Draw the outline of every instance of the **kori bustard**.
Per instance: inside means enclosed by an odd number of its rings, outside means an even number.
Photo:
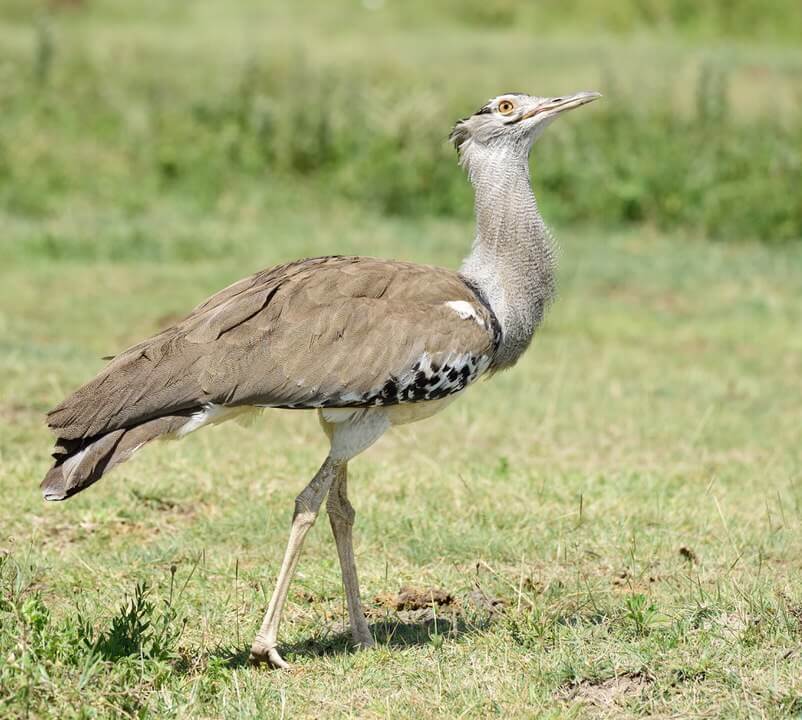
[[[513,366],[529,344],[554,293],[554,257],[551,239],[531,191],[528,158],[535,139],[559,114],[597,99],[598,93],[584,92],[564,97],[546,98],[517,93],[500,95],[455,125],[450,137],[475,189],[476,231],[471,252],[458,272],[437,267],[363,257],[333,256],[302,260],[261,271],[230,286],[196,307],[184,320],[116,356],[100,373],[48,414],[48,424],[56,435],[55,462],[41,485],[46,500],[63,500],[87,487],[154,438],[179,438],[206,425],[217,423],[250,408],[315,409],[331,449],[315,476],[296,498],[288,544],[264,621],[251,647],[251,660],[287,668],[276,647],[282,611],[305,537],[325,500],[338,554],[353,639],[362,648],[374,642],[361,605],[352,542],[354,511],[347,497],[347,462],[373,444],[391,426],[420,420],[440,411],[480,377]]]

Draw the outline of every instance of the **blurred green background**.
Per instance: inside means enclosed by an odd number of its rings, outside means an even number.
[[[29,0],[4,0],[0,15],[0,210],[11,237],[33,255],[88,257],[227,252],[227,248],[194,248],[140,230],[126,220],[160,212],[233,213],[256,191],[266,195],[290,182],[305,184],[312,196],[340,196],[392,216],[471,216],[472,198],[445,139],[454,120],[476,109],[489,96],[513,90],[545,95],[595,88],[606,95],[591,116],[573,117],[536,148],[534,161],[537,190],[546,216],[555,222],[616,226],[644,223],[666,230],[730,241],[752,238],[775,244],[802,238],[802,8],[797,0],[693,2],[689,0],[464,1],[336,0],[315,3],[261,2],[54,0],[45,6]],[[53,236],[41,224],[56,217],[68,224]]]

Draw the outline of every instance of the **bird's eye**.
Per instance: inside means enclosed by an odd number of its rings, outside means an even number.
[[[514,104],[509,100],[501,100],[498,105],[498,111],[504,115],[508,115],[512,112],[514,108]]]

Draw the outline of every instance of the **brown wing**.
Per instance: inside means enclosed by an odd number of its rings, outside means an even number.
[[[301,408],[363,406],[422,401],[456,392],[480,375],[489,364],[498,341],[498,326],[492,314],[457,274],[443,268],[357,257],[332,257],[306,260],[265,270],[228,287],[193,310],[185,320],[119,355],[97,376],[48,414],[48,423],[61,438],[88,437],[209,403]]]

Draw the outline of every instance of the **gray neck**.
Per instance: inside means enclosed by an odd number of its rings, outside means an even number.
[[[479,289],[495,314],[501,326],[502,340],[493,363],[493,368],[502,369],[512,366],[527,348],[555,292],[555,248],[549,232],[539,212],[530,184],[527,149],[511,146],[508,150],[472,144],[462,159],[475,190],[476,220],[476,235],[471,253],[462,264],[461,274]]]

